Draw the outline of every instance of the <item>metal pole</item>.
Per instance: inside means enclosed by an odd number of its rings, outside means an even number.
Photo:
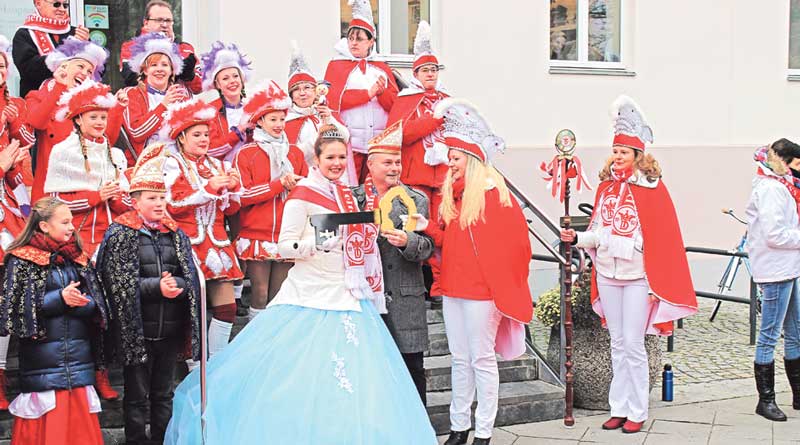
[[[750,292],[749,313],[750,335],[750,345],[755,345],[756,341],[757,321],[757,286],[755,282],[751,278],[750,283]]]
[[[206,424],[204,416],[207,402],[206,379],[206,370],[208,349],[207,340],[207,303],[206,299],[207,295],[206,283],[199,259],[193,250],[193,257],[198,276],[200,287],[200,293],[199,297],[200,301],[200,375],[201,417],[200,415],[202,444],[206,443]]]
[[[564,266],[563,281],[564,290],[563,319],[565,338],[565,360],[564,364],[565,370],[565,404],[564,425],[568,427],[574,426],[575,421],[573,415],[573,391],[574,375],[572,357],[573,324],[571,307],[572,291],[572,246],[568,243],[562,242],[561,245],[562,254],[567,262]],[[562,228],[566,230],[570,228],[571,220],[569,211],[570,189],[569,178],[564,183],[565,190],[564,205],[565,216],[562,220]],[[572,160],[568,158],[563,161],[566,163],[565,171],[569,171]]]

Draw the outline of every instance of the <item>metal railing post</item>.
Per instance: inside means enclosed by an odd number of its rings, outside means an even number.
[[[755,345],[756,341],[757,321],[757,305],[758,303],[757,286],[751,277],[750,282],[750,293],[749,312],[750,334],[750,346]]]

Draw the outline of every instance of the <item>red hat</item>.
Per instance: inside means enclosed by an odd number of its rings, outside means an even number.
[[[288,92],[290,93],[302,83],[309,83],[316,85],[317,82],[303,54],[297,45],[297,41],[292,41],[292,53],[289,71]]]
[[[73,118],[87,112],[97,110],[108,110],[117,105],[117,101],[114,95],[110,94],[110,86],[99,83],[87,78],[85,81],[64,92],[60,97],[57,105],[60,107],[56,110],[55,118],[58,122]]]
[[[273,111],[285,111],[289,109],[291,105],[291,100],[285,91],[280,88],[277,83],[272,80],[267,80],[265,86],[258,87],[255,92],[243,105],[243,113],[240,122],[242,124],[256,124],[259,119],[266,114]]]
[[[129,192],[143,191],[166,192],[166,189],[163,170],[163,165],[167,158],[166,144],[158,143],[147,147],[138,158],[135,166],[131,170],[129,182],[130,182]]]
[[[369,0],[348,0],[348,4],[352,10],[352,18],[349,24],[348,31],[353,28],[360,28],[369,32],[373,37],[376,36],[376,31],[373,18],[373,12]]]
[[[645,151],[645,143],[653,143],[653,134],[652,130],[647,123],[642,111],[632,98],[625,95],[620,95],[613,103],[611,109],[612,118],[614,122],[614,131],[615,135],[613,141],[613,146],[622,146],[642,151]]]
[[[185,101],[174,103],[168,106],[160,134],[162,140],[167,139],[175,140],[180,133],[186,129],[195,125],[202,124],[206,124],[217,115],[216,109],[196,97]]]
[[[414,60],[412,70],[415,71],[419,68],[425,65],[434,65],[441,69],[441,66],[436,56],[432,53],[431,38],[431,28],[429,22],[422,20],[418,25],[416,36],[414,42]]]
[[[401,154],[401,150],[403,139],[403,135],[402,120],[398,120],[393,124],[385,129],[382,133],[374,137],[368,141],[368,155],[380,153],[389,154]]]

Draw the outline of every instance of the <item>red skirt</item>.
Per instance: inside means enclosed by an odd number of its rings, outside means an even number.
[[[11,445],[49,445],[53,444],[68,445],[103,445],[103,439],[97,414],[90,412],[85,386],[71,390],[56,390],[56,407],[37,419],[26,419],[15,417],[11,437]]]

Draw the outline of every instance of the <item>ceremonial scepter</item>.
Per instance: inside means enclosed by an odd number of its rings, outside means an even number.
[[[570,187],[570,178],[577,178],[576,190],[580,191],[583,187],[591,188],[586,180],[580,161],[574,154],[576,139],[574,134],[571,130],[563,129],[556,135],[555,146],[558,153],[548,165],[542,163],[540,168],[546,175],[553,197],[558,196],[560,201],[564,203],[564,215],[561,219],[561,227],[565,230],[569,230],[571,225],[569,206],[571,192]],[[560,245],[561,254],[565,258],[565,262],[562,266],[562,291],[563,300],[561,305],[565,344],[565,358],[564,362],[565,374],[565,402],[564,425],[568,427],[574,426],[573,405],[573,394],[574,376],[572,356],[573,348],[572,344],[573,336],[572,305],[572,246],[562,241]]]
[[[197,272],[199,285],[200,314],[200,394],[201,402],[200,406],[201,436],[202,444],[205,444],[206,440],[205,418],[204,418],[207,399],[206,384],[206,371],[208,347],[207,346],[207,319],[206,284],[200,261],[193,249],[192,255],[195,266]]]

